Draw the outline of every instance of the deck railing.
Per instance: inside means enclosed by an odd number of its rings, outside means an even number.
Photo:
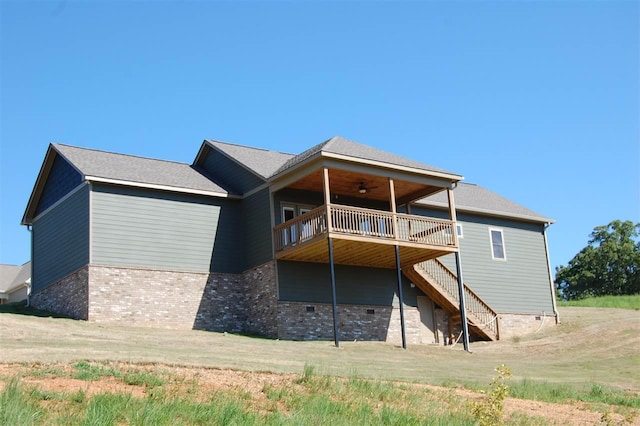
[[[457,276],[438,259],[433,259],[417,264],[416,267],[432,277],[431,284],[440,287],[440,291],[445,293],[452,299],[459,303],[459,298]],[[489,330],[498,339],[499,333],[497,313],[488,305],[474,292],[466,285],[466,284],[464,285],[465,297],[465,307],[467,313],[471,313],[478,323],[473,325]]]
[[[376,239],[394,240],[428,245],[445,246],[455,246],[453,234],[455,228],[452,221],[426,217],[349,206],[330,204],[321,206],[275,227],[274,231],[275,249],[279,251],[296,245],[328,232],[349,235],[354,235]],[[331,219],[331,227],[327,226],[327,210]]]

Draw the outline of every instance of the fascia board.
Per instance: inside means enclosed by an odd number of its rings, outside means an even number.
[[[549,218],[538,216],[533,216],[503,212],[487,209],[468,207],[456,205],[456,211],[470,213],[476,213],[485,216],[514,219],[530,222],[541,223],[547,223],[551,224],[555,223],[555,220]],[[419,202],[413,203],[419,206],[440,208],[444,209],[448,208],[448,204],[437,202]]]
[[[274,183],[283,177],[302,169],[306,170],[304,174],[308,174],[310,164],[324,158],[323,165],[330,167],[345,169],[345,163],[349,165],[346,169],[366,173],[371,173],[371,167],[385,170],[387,175],[396,179],[412,181],[417,183],[428,183],[437,186],[442,186],[444,180],[450,183],[461,181],[464,177],[460,175],[427,171],[414,168],[376,161],[368,160],[331,153],[321,151],[298,164],[292,169],[280,173],[271,177],[269,181]],[[417,175],[421,178],[412,178],[411,175]],[[425,182],[425,178],[431,181]],[[275,185],[279,188],[283,185]]]
[[[158,190],[181,193],[210,196],[222,198],[241,199],[241,196],[227,193],[202,190],[189,188],[177,187],[165,185],[145,183],[123,180],[113,179],[94,176],[85,176],[85,180],[89,182],[99,183],[103,183],[141,188]]]

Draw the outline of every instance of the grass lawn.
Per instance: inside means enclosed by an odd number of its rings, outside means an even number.
[[[589,307],[610,308],[627,309],[640,310],[640,294],[636,295],[620,296],[608,296],[592,297],[583,299],[568,301],[563,301],[559,302],[559,306]]]
[[[336,349],[330,341],[290,342],[203,331],[127,327],[24,314],[20,309],[0,307],[0,333],[3,337],[0,364],[0,424],[428,424],[477,424],[474,407],[488,405],[487,395],[477,392],[489,389],[497,365],[506,364],[512,372],[503,418],[510,424],[624,424],[640,421],[640,311],[631,309],[560,307],[561,324],[527,336],[493,343],[472,342],[470,354],[457,347],[410,346],[408,350],[381,342],[344,342]],[[13,309],[11,313],[1,313],[3,309]]]

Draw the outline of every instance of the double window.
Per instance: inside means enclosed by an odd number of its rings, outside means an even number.
[[[310,223],[304,223],[298,224],[293,224],[288,228],[284,228],[284,245],[295,245],[296,243],[313,237],[313,231]],[[304,205],[290,204],[282,204],[282,221],[283,223],[291,220],[312,210],[313,206]]]
[[[492,259],[497,260],[506,260],[506,254],[504,241],[504,237],[502,229],[493,228],[489,228],[490,240],[491,245]]]

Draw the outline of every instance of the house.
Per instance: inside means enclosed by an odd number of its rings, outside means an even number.
[[[31,262],[28,262],[20,266],[18,265],[0,265],[0,304],[27,301],[30,292],[31,274]]]
[[[555,322],[557,315],[546,241],[546,228],[553,221],[479,186],[462,183],[460,175],[336,136],[297,155],[208,140],[203,141],[192,165],[56,144],[50,144],[22,220],[31,230],[33,260],[32,305],[79,319],[103,322],[250,333],[281,339],[379,340],[405,343],[448,343],[468,324],[472,338],[494,340],[533,331]]]

